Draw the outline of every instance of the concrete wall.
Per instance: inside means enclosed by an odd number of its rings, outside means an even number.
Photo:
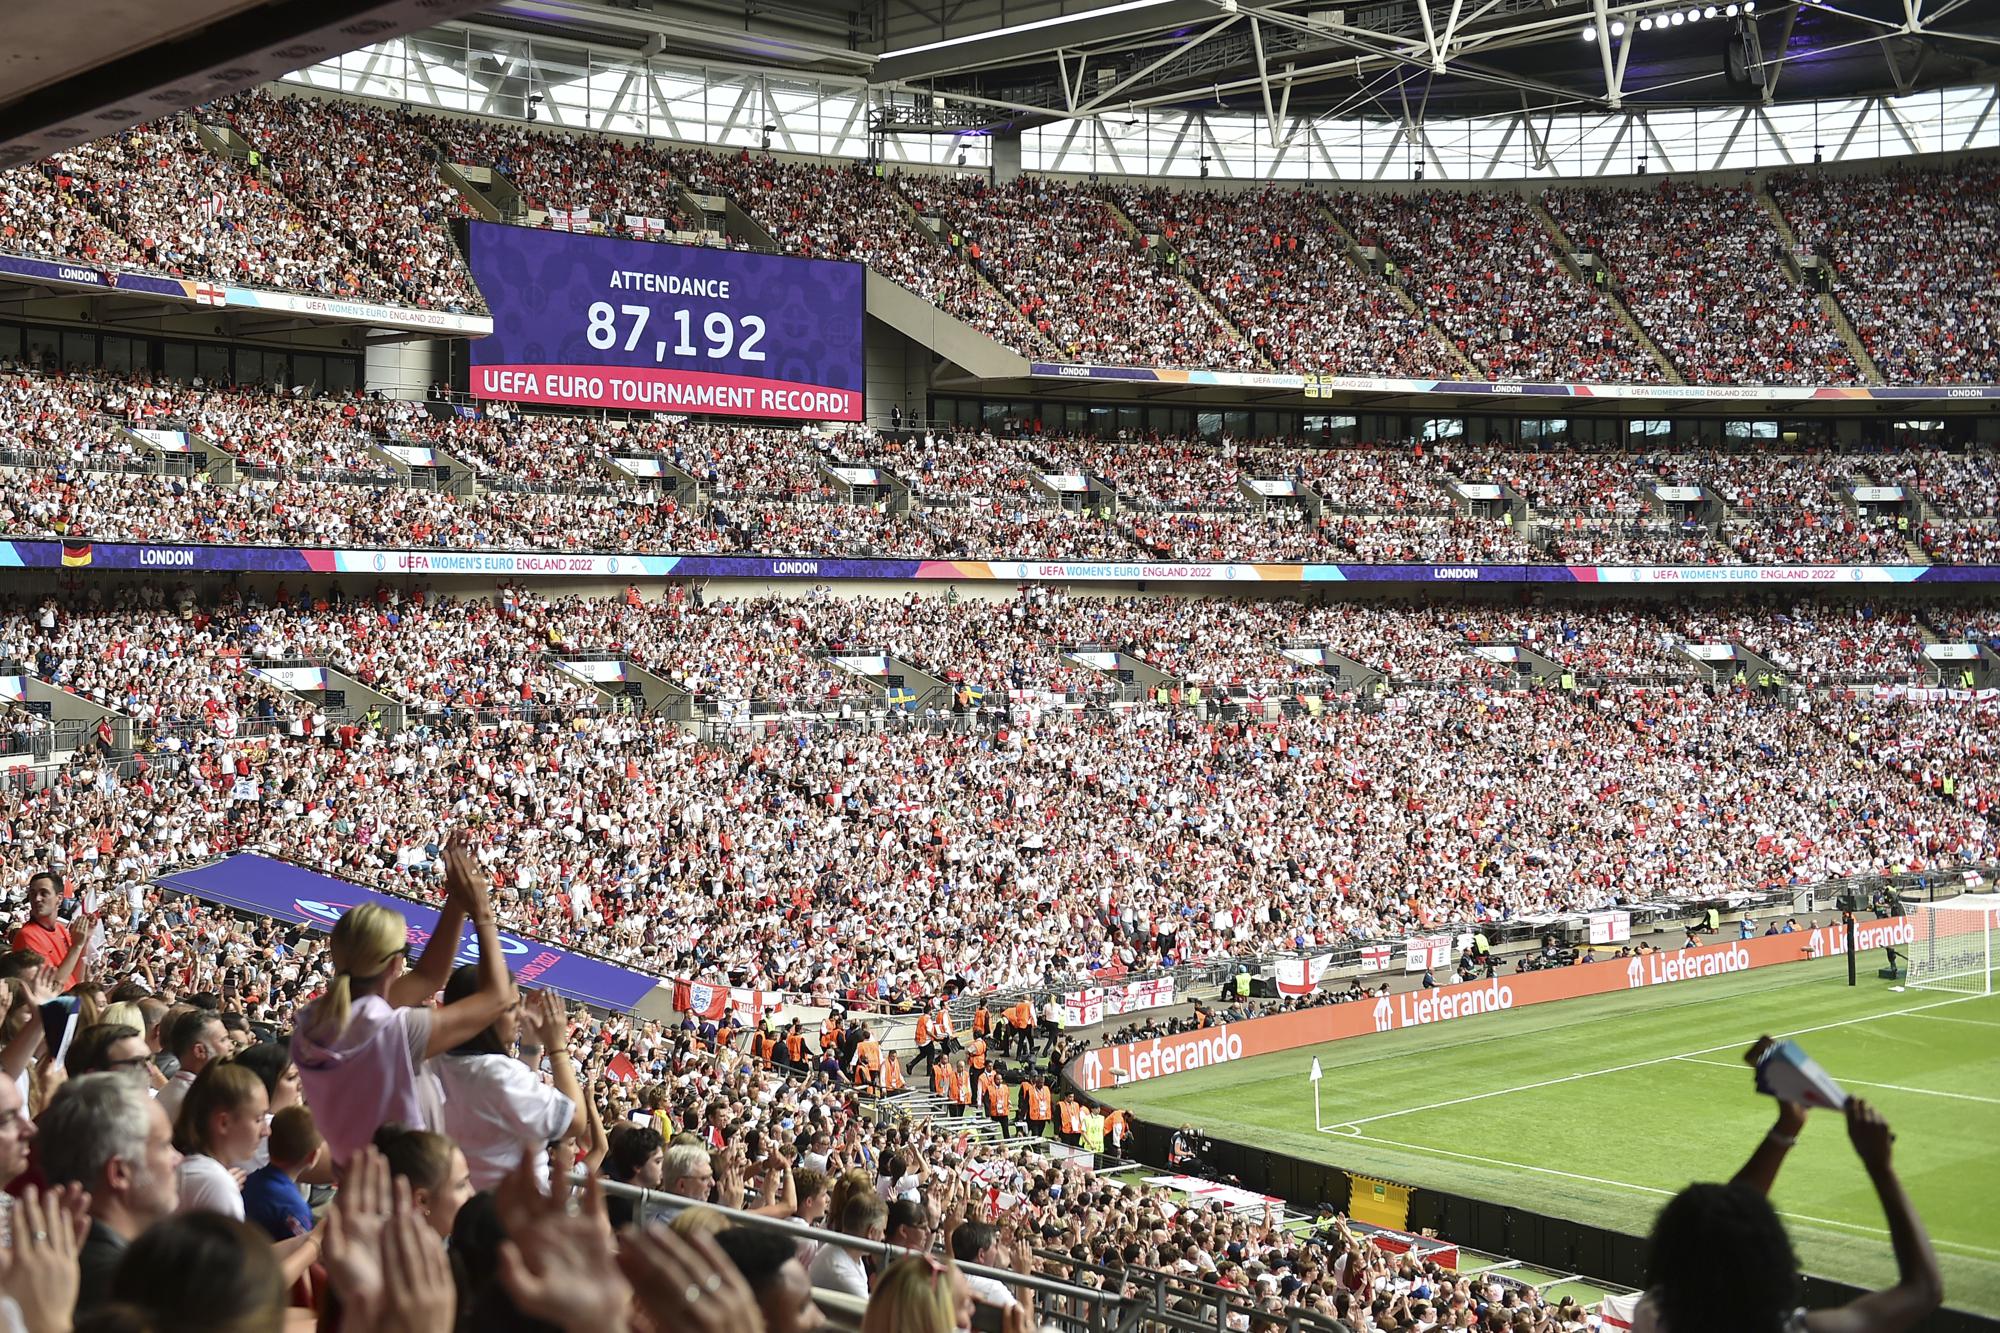
[[[905,422],[923,418],[926,406],[931,362],[929,350],[877,318],[865,319],[865,397],[867,418],[871,424],[887,425],[892,405],[901,405]]]
[[[372,391],[381,391],[395,397],[418,398],[425,396],[434,385],[444,381],[447,376],[447,358],[445,344],[438,340],[418,339],[413,341],[375,344],[368,347],[365,354],[365,387]]]

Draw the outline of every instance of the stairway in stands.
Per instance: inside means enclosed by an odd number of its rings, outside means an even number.
[[[1238,340],[1254,355],[1261,369],[1270,371],[1278,368],[1269,357],[1216,301],[1212,299],[1190,272],[1184,267],[1177,275],[1185,288],[1220,324],[1234,332]],[[1157,262],[1155,249],[1146,242],[1146,235],[1107,186],[1096,190],[1096,195],[1118,227],[1147,250],[1148,256]]]
[[[1877,364],[1869,353],[1836,297],[1829,291],[1817,293],[1819,302],[1842,339],[1850,355],[1861,370],[1867,383],[1880,385],[1886,382]],[[1754,196],[1773,221],[1789,253],[1797,253],[1801,248],[1797,237],[1776,200],[1762,185],[1761,180]]]
[[[1596,289],[1640,346],[1651,357],[1670,383],[1681,386],[1687,383],[1680,370],[1645,330],[1622,299],[1609,287]],[[1574,256],[1578,251],[1562,226],[1537,195],[1527,200],[1531,212],[1541,222],[1555,242],[1567,268],[1575,275]]]
[[[1392,280],[1374,274],[1361,254],[1361,247],[1349,229],[1332,211],[1322,204],[1317,206],[1318,213],[1328,227],[1341,239],[1346,259],[1371,281],[1380,283],[1409,314],[1424,318],[1424,326],[1430,335],[1461,368],[1467,381],[1477,382],[1490,378],[1473,365],[1461,348],[1427,317],[1399,279]]]

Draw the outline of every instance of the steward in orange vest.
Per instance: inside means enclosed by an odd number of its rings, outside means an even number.
[[[996,1071],[989,1070],[980,1083],[982,1104],[987,1114],[999,1126],[1000,1136],[1003,1140],[1009,1137],[1012,1121],[1012,1116],[1008,1088],[1002,1076]]]
[[[1021,1058],[1033,1058],[1033,1030],[1034,1018],[1032,1002],[1024,997],[1006,1010],[1005,1015],[1009,1028],[1013,1051]]]
[[[947,1066],[952,1078],[953,1118],[962,1117],[973,1102],[974,1090],[972,1080],[963,1065],[952,1065]]]
[[[894,1051],[889,1051],[884,1054],[884,1061],[882,1069],[882,1084],[884,1093],[891,1095],[906,1090],[907,1084],[901,1063]]]
[[[1046,1083],[1040,1076],[1029,1076],[1022,1086],[1021,1093],[1025,1106],[1025,1117],[1029,1136],[1035,1138],[1045,1137],[1053,1116],[1052,1095]]]
[[[1059,1105],[1058,1138],[1064,1143],[1073,1147],[1079,1146],[1084,1126],[1084,1108],[1074,1094],[1065,1094]]]

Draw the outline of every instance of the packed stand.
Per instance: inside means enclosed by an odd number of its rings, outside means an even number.
[[[1565,269],[1551,237],[1523,198],[1511,193],[1430,191],[1409,194],[1345,192],[1326,201],[1361,245],[1379,245],[1404,272],[1400,277],[1420,308],[1478,369],[1494,378],[1653,384],[1663,381],[1663,372],[1632,336],[1606,298]]]
[[[1835,294],[1871,357],[1890,384],[1991,383],[2000,373],[2000,301],[1996,301],[1990,256],[2000,244],[2000,164],[1971,158],[1939,169],[1896,168],[1876,174],[1778,173],[1771,178],[1770,189],[1802,245],[1820,255],[1835,271]]]
[[[1107,200],[1083,187],[1024,177],[998,189],[981,182],[911,173],[898,179],[900,186],[924,214],[940,218],[973,264],[1004,292],[1046,342],[1068,360],[1113,365],[1211,367],[1256,370],[1261,364],[1238,332],[1203,302],[1185,279],[1163,267],[1141,237],[1130,235]]]
[[[1311,194],[1269,187],[1247,194],[1158,187],[1119,192],[1118,199],[1144,233],[1160,235],[1165,250],[1185,265],[1191,277],[1278,370],[1315,374],[1455,379],[1462,370],[1418,315],[1406,308],[1393,291],[1363,271]]]
[[[427,117],[424,127],[454,162],[490,168],[511,181],[529,208],[555,215],[544,219],[544,226],[569,226],[577,210],[607,231],[645,239],[692,229],[684,210],[680,186],[672,174],[666,153],[603,135],[583,135],[452,117]]]
[[[1552,189],[1542,199],[1573,245],[1609,264],[1628,309],[1690,384],[1722,384],[1824,385],[1860,383],[1863,377],[1818,298],[1786,273],[1784,238],[1750,186],[1701,186],[1668,181],[1653,189]]]
[[[1749,600],[1715,606],[1696,604],[1685,607],[1685,634],[1690,641],[1739,643],[1770,661],[1802,683],[1814,685],[1856,679],[1890,682],[1913,680],[1923,669],[1922,648],[1927,639],[1916,613],[1896,606],[1850,605],[1802,601],[1790,604]]]
[[[449,229],[452,219],[475,216],[469,204],[438,174],[437,150],[425,134],[425,119],[407,111],[392,111],[356,102],[336,102],[277,95],[259,90],[226,97],[203,112],[221,117],[262,155],[273,182],[312,217],[327,219],[408,305],[457,312],[483,312],[485,307]]]
[[[670,155],[671,167],[696,191],[734,199],[784,250],[809,258],[856,260],[1000,342],[1025,352],[1042,351],[1033,328],[1009,302],[983,280],[967,260],[926,228],[893,185],[858,165],[781,162],[773,157],[685,150]]]

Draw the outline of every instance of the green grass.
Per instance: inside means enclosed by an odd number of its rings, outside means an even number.
[[[1212,1135],[1418,1186],[1494,1200],[1643,1236],[1663,1201],[1693,1179],[1728,1179],[1770,1125],[1774,1104],[1755,1093],[1740,1054],[1760,1033],[1790,1034],[1838,1080],[1881,1108],[1897,1134],[1895,1165],[1937,1244],[1950,1306],[2000,1316],[2000,998],[1962,998],[1939,992],[1894,993],[1870,976],[1847,988],[1844,960],[1832,958],[1641,992],[1624,992],[1330,1043],[1106,1091],[1105,1098],[1157,1122],[1193,1121]],[[1834,1114],[1814,1112],[1773,1193],[1806,1270],[1860,1285],[1892,1282],[1894,1265],[1880,1208]],[[1323,1132],[1316,1129],[1307,1068],[1320,1058]]]

